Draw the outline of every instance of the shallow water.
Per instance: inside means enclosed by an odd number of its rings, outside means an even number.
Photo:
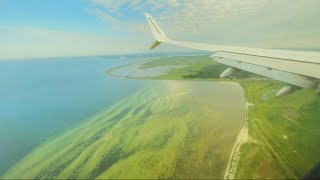
[[[120,120],[125,114],[134,119],[149,116],[161,124],[161,119],[151,113],[146,108],[150,106],[157,106],[156,110],[159,114],[163,114],[163,108],[179,114],[181,109],[194,108],[203,118],[214,117],[214,122],[225,121],[224,126],[217,125],[212,131],[220,134],[229,139],[226,147],[232,146],[233,139],[242,123],[243,103],[241,91],[239,85],[231,83],[209,82],[152,81],[130,80],[106,76],[105,70],[138,61],[144,57],[108,57],[106,58],[64,58],[41,60],[17,61],[6,61],[0,62],[0,140],[0,175],[28,154],[33,151],[40,149],[48,144],[59,145],[65,143],[65,139],[55,144],[55,138],[59,134],[63,135],[94,118],[98,112],[103,113],[107,111],[114,114]],[[146,94],[140,94],[142,101],[141,107],[137,107],[136,99],[128,98],[141,91]],[[163,101],[152,102],[155,97],[160,97]],[[180,102],[180,110],[176,104],[172,100]],[[95,132],[91,127],[87,127],[88,132]],[[229,127],[234,131],[225,131]],[[103,118],[108,120],[108,115]],[[122,103],[121,107],[116,105]],[[205,133],[210,131],[204,129]],[[131,112],[134,108],[137,111]],[[128,127],[129,131],[134,130]],[[201,102],[200,106],[196,105]]]
[[[139,87],[142,82],[117,79],[105,75],[106,69],[121,65],[135,60],[135,58],[119,60],[119,58],[69,58],[66,59],[32,60],[26,61],[10,61],[0,62],[0,135],[0,174],[5,170],[46,138],[58,132],[62,132],[64,129],[69,128],[122,98],[134,91]]]
[[[36,148],[6,174],[3,178],[82,178],[123,179],[132,178],[136,179],[143,178],[153,179],[158,178],[190,179],[217,178],[222,178],[234,142],[243,122],[243,100],[240,85],[233,83],[178,81],[151,81],[138,91],[123,99],[79,125],[47,140],[46,142]]]

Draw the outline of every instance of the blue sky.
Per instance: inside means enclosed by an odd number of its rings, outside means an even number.
[[[169,37],[176,39],[228,45],[267,48],[320,50],[320,37],[318,33],[320,29],[319,19],[320,15],[320,0],[314,0],[196,0],[80,0],[0,0],[0,59],[17,59],[41,57],[98,55],[145,52],[152,43],[153,39],[143,16],[143,12],[150,12]],[[186,50],[166,45],[162,45],[155,51]]]
[[[85,0],[0,0],[0,10],[1,14],[0,19],[1,24],[17,27],[25,26],[30,27],[39,27],[64,31],[75,32],[105,34],[106,25],[101,20],[87,12],[87,9],[90,8],[91,4],[89,1]]]

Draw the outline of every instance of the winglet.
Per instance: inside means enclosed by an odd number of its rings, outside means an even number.
[[[158,46],[161,42],[164,42],[169,39],[167,37],[165,34],[157,24],[154,20],[150,14],[146,13],[144,13],[147,20],[150,28],[154,37],[156,40],[152,46],[151,46],[150,50],[153,49]]]
[[[149,50],[151,50],[158,46],[161,42],[160,43],[157,39],[152,46],[151,46]]]

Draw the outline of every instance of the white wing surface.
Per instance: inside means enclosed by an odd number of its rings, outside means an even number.
[[[214,61],[233,67],[223,72],[220,77],[225,77],[232,74],[236,69],[240,69],[248,71],[270,78],[285,82],[289,85],[284,86],[277,94],[277,96],[282,96],[294,91],[295,90],[301,88],[306,88],[315,89],[319,87],[320,77],[320,52],[298,51],[254,48],[240,47],[198,43],[179,41],[173,40],[167,37],[160,27],[149,14],[145,13],[149,25],[156,40],[150,49],[153,49],[161,43],[166,43],[178,46],[207,51],[212,52],[212,56]]]

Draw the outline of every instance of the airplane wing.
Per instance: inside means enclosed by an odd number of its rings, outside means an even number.
[[[146,13],[145,14],[153,35],[156,40],[150,49],[153,49],[161,43],[166,43],[178,46],[207,51],[212,52],[212,56],[214,61],[230,66],[219,77],[226,77],[234,73],[238,69],[240,69],[248,71],[270,78],[285,82],[287,85],[280,89],[276,96],[283,96],[296,90],[302,88],[319,89],[320,84],[320,52],[293,51],[289,50],[263,49],[255,48],[239,47],[218,45],[178,41],[168,38],[154,20],[150,14]]]

